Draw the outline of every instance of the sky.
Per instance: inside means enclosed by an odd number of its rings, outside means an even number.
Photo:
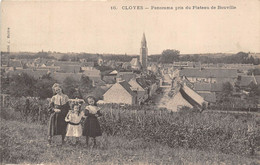
[[[260,52],[260,0],[254,0],[247,1],[241,0],[196,0],[192,1],[186,0],[142,1],[133,0],[128,1],[41,1],[1,1],[1,51],[6,51],[9,44],[11,52],[25,51],[32,52],[45,51],[68,52],[75,52],[125,54],[140,54],[141,41],[143,33],[145,33],[148,47],[148,54],[159,54],[166,49],[175,49],[179,50],[181,54],[198,53],[236,53],[240,51],[249,52]],[[213,9],[200,9],[192,10],[193,6],[200,6],[212,8],[210,6],[233,6],[237,9]],[[150,6],[162,7],[166,6],[173,7],[173,10],[152,10]],[[126,6],[142,6],[144,10],[122,10]],[[174,10],[179,6],[184,8],[181,10]],[[9,29],[10,38],[6,37]],[[111,9],[112,6],[116,6],[116,10]],[[192,9],[185,9],[188,5]]]

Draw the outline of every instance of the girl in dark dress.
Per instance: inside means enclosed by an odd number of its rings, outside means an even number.
[[[70,108],[69,104],[69,100],[68,96],[62,93],[62,90],[59,84],[54,84],[52,88],[56,94],[51,99],[49,108],[49,112],[51,112],[52,113],[50,117],[49,123],[48,134],[49,135],[48,139],[49,145],[50,145],[52,141],[52,137],[56,135],[62,135],[62,144],[64,144],[64,139],[65,139],[67,123],[66,124],[65,118]]]
[[[92,147],[96,147],[96,137],[102,135],[100,126],[99,122],[97,118],[103,115],[100,112],[100,108],[98,107],[97,106],[95,98],[93,96],[89,96],[86,101],[88,105],[87,105],[85,109],[85,113],[86,119],[83,125],[83,136],[86,136],[86,143],[88,146],[89,137],[92,137],[93,139],[94,146]]]

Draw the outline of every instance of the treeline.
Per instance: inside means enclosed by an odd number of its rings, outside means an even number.
[[[80,61],[80,59],[84,59],[89,62],[96,62],[100,56],[103,60],[112,61],[129,62],[133,59],[131,58],[139,58],[139,56],[140,55],[132,56],[125,54],[107,54],[87,53],[68,53],[52,52],[48,52],[40,51],[42,52],[33,53],[29,52],[17,53],[5,54],[7,53],[2,52],[2,55],[7,56],[12,59],[35,59],[39,58],[54,59],[61,61]]]
[[[52,56],[47,52],[40,52],[34,53],[28,52],[16,53],[12,53],[8,54],[3,52],[1,52],[2,57],[7,57],[7,56],[11,59],[35,59],[39,58],[52,59],[57,59],[53,56]]]
[[[260,64],[260,58],[257,58],[249,55],[249,53],[241,52],[231,55],[226,55],[220,56],[217,53],[217,57],[212,54],[205,55],[201,54],[180,55],[180,51],[172,49],[165,49],[161,54],[153,55],[148,56],[148,61],[153,62],[157,62],[165,64],[168,63],[172,63],[175,61],[189,61],[205,63],[211,63],[215,64],[220,63],[234,64],[232,63],[252,64],[256,65]],[[129,62],[134,58],[139,58],[139,55],[131,56],[130,56],[126,54],[112,54],[78,53],[69,53],[49,52],[45,52],[41,51],[43,52],[33,53],[20,53],[10,54],[9,56],[10,58],[23,59],[32,59],[41,58],[56,59],[62,61],[80,61],[80,59],[84,59],[89,62],[96,62],[100,56],[103,60],[112,61]],[[3,55],[7,55],[4,52]]]
[[[168,63],[172,63],[175,61],[189,61],[205,63],[211,63],[215,64],[219,63],[234,64],[238,63],[245,64],[252,64],[256,65],[260,64],[260,59],[249,55],[248,53],[243,52],[239,52],[235,54],[227,56],[221,56],[215,57],[214,54],[210,54],[206,56],[204,55],[197,54],[189,55],[180,55],[179,52],[180,51],[167,49],[162,52],[162,54],[154,55],[149,56],[150,61],[153,62]]]
[[[69,55],[67,54],[62,56],[61,59],[63,61],[79,61],[81,59],[86,59],[86,61],[91,62],[96,62],[100,56],[103,60],[110,61],[125,62],[129,62],[133,59],[131,58],[139,58],[139,56],[132,56],[120,54],[112,55],[114,54],[95,54],[85,53],[81,53],[83,54]]]

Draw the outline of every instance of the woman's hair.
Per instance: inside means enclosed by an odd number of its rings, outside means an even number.
[[[56,83],[52,86],[53,95],[54,95],[58,94],[56,92],[56,88],[60,88],[62,93],[64,93],[64,92],[60,84]]]
[[[88,99],[92,98],[94,101],[94,105],[97,106],[97,101],[95,97],[93,96],[88,96],[85,100],[85,101],[89,106]]]

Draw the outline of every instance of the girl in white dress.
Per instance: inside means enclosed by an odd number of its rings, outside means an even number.
[[[66,122],[68,123],[66,136],[69,137],[76,137],[76,144],[80,143],[79,142],[79,137],[82,136],[82,130],[81,121],[84,116],[84,111],[80,112],[80,106],[76,104],[74,105],[73,106],[73,110],[70,110],[65,119]]]

